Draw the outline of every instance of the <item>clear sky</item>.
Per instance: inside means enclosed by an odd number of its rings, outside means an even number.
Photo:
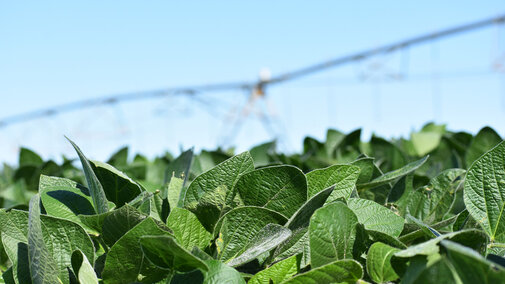
[[[0,1],[0,118],[32,110],[100,96],[153,89],[219,82],[256,80],[260,69],[268,67],[273,75],[329,59],[429,32],[505,13],[505,1],[292,1],[8,1]],[[431,120],[447,124],[450,129],[475,132],[484,125],[490,125],[505,136],[505,73],[492,69],[497,58],[505,66],[505,29],[502,25],[460,35],[343,67],[271,88],[267,94],[267,107],[272,110],[276,128],[285,138],[283,149],[293,151],[300,149],[302,136],[309,135],[322,139],[328,127],[349,131],[363,126],[365,140],[373,132],[386,137],[404,136]],[[247,98],[242,91],[202,94],[201,101],[185,98],[169,98],[102,107],[0,128],[0,161],[15,162],[19,146],[23,145],[34,149],[47,158],[65,153],[73,155],[64,134],[75,140],[92,159],[104,159],[121,145],[131,145],[133,150],[152,155],[168,150],[177,153],[181,147],[213,148],[227,136],[233,123],[232,110],[240,108]],[[237,135],[227,142],[241,150],[273,137],[254,116],[244,122]],[[400,80],[390,78],[399,74],[403,76]]]

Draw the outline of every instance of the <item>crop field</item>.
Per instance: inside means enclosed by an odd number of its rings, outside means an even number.
[[[175,157],[167,153],[152,159],[129,153],[127,148],[120,149],[105,162],[88,160],[85,149],[78,148],[79,141],[68,140],[75,149],[75,155],[58,161],[45,160],[29,149],[21,149],[17,166],[3,165],[0,171],[0,266],[3,283],[275,283],[505,283],[505,143],[493,129],[485,127],[476,134],[448,131],[445,126],[430,123],[407,138],[385,139],[375,136],[363,142],[360,129],[346,134],[330,129],[324,141],[306,137],[300,154],[277,153],[275,142],[268,142],[241,153],[220,149],[196,153],[190,149]]]

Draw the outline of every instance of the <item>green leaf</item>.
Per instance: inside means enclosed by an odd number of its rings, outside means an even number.
[[[471,164],[481,156],[494,147],[503,140],[501,138],[491,127],[483,127],[472,140],[468,148],[465,157],[465,161],[468,168]]]
[[[410,259],[406,272],[404,267],[400,267],[400,264],[393,262],[395,269],[405,271],[400,283],[410,284],[433,283],[461,283],[459,280],[454,278],[455,274],[452,269],[449,262],[438,254],[436,254],[429,256],[416,256]],[[405,266],[404,262],[401,266]]]
[[[269,165],[271,162],[270,154],[271,155],[275,153],[276,143],[276,141],[271,141],[273,142],[269,142],[258,145],[250,149],[250,153],[254,161],[255,167],[261,167]]]
[[[99,181],[94,172],[89,162],[80,149],[74,142],[67,138],[67,140],[71,143],[78,155],[82,165],[85,176],[91,195],[93,202],[95,208],[99,214],[104,213],[108,211],[108,205],[106,196],[102,186]]]
[[[166,171],[165,178],[165,183],[169,184],[167,191],[162,191],[162,198],[168,198],[170,208],[174,208],[178,206],[180,201],[180,206],[183,206],[183,197],[184,197],[181,193],[189,177],[190,170],[192,163],[194,154],[193,149],[189,149],[178,156],[175,160],[168,164]]]
[[[353,257],[353,247],[356,240],[356,235],[358,219],[351,209],[344,204],[339,202],[327,205],[315,211],[310,221],[309,230],[310,253],[311,263],[313,268],[325,265],[336,260],[351,258]]]
[[[423,223],[419,220],[414,221],[415,218],[407,214],[407,220],[413,221],[410,223],[406,223],[404,227],[405,231],[403,235],[399,238],[402,242],[407,243],[417,239],[424,236],[433,236],[431,230],[435,231],[446,228],[450,226],[457,221],[458,215],[453,216],[447,219],[441,221],[429,226]],[[415,227],[417,229],[411,229]],[[428,229],[431,228],[432,230]]]
[[[98,231],[84,223],[78,215],[95,215],[95,209],[93,206],[93,202],[88,189],[81,185],[71,180],[64,178],[53,177],[42,175],[40,178],[39,191],[42,203],[48,215],[65,219],[81,225],[88,233],[95,234],[101,231],[101,227],[99,231]],[[111,202],[108,206],[114,206]]]
[[[244,247],[240,252],[238,252],[236,257],[226,263],[230,266],[238,266],[246,263],[254,259],[262,254],[271,250],[276,247],[284,241],[291,236],[291,231],[283,226],[275,224],[268,224],[258,232]]]
[[[226,210],[231,208],[226,207],[226,199],[228,191],[225,186],[220,186],[211,192],[206,192],[200,199],[198,203],[195,208],[191,210],[198,218],[201,223],[207,231],[212,232],[217,221],[219,217],[223,215]]]
[[[273,255],[273,261],[279,261],[289,257],[293,255],[303,254],[302,262],[301,266],[304,267],[304,264],[309,264],[309,257],[310,259],[309,250],[309,239],[308,226],[306,227],[302,227],[292,231],[291,237],[290,237],[285,241],[278,246]],[[306,262],[303,261],[305,257]]]
[[[90,164],[99,182],[103,188],[107,199],[115,204],[118,208],[135,198],[141,191],[140,185],[127,176],[127,175],[108,164],[97,161],[90,161]]]
[[[434,238],[440,236],[441,234],[435,229],[427,225],[421,221],[414,217],[410,215],[407,215],[407,221],[411,221],[420,228],[420,229],[425,235],[426,236],[430,238]]]
[[[94,260],[94,247],[93,243],[84,229],[75,223],[70,221],[45,215],[41,215],[42,231],[44,242],[51,255],[56,262],[59,273],[59,278],[64,282],[68,282],[68,274],[66,267],[71,267],[71,256],[73,252],[78,249],[82,251],[88,259]],[[16,210],[12,210],[8,213],[0,211],[0,225],[2,242],[9,258],[14,265],[13,273],[15,277],[21,276],[30,275],[29,271],[23,270],[26,256],[26,266],[28,263],[28,249],[27,245],[28,241],[27,237],[28,233],[28,212]]]
[[[314,195],[294,213],[285,225],[288,228],[293,231],[294,230],[305,227],[308,227],[312,215],[316,210],[324,205],[330,195],[333,191],[335,187],[331,186],[318,192]]]
[[[140,238],[140,245],[144,254],[151,262],[159,267],[166,269],[171,269],[182,272],[188,272],[195,269],[199,269],[206,272],[208,269],[207,265],[201,260],[193,255],[179,244],[177,242],[172,236],[166,235],[151,236],[147,235]]]
[[[19,214],[15,214],[16,210],[12,210],[9,214],[2,209],[0,212],[0,224],[2,244],[8,257],[12,264],[12,277],[22,283],[30,283],[31,281],[28,258],[28,249],[27,245],[28,241],[27,236],[28,228],[27,215],[25,211],[23,215]]]
[[[463,181],[463,176],[466,171],[462,169],[449,169],[442,172],[430,181],[430,185],[417,189],[417,193],[412,195],[412,199],[407,208],[411,214],[427,223],[431,223],[442,220],[447,213],[449,212],[454,201],[456,190],[459,188]]]
[[[28,165],[36,166],[37,167],[41,166],[44,162],[43,160],[38,154],[31,150],[23,147],[21,147],[19,157],[19,162],[18,160],[19,167],[22,167]]]
[[[28,226],[28,252],[30,272],[33,283],[50,284],[61,282],[58,276],[60,272],[55,261],[49,251],[45,243],[42,231],[42,226],[40,218],[40,198],[38,194],[30,200]]]
[[[406,158],[403,152],[396,145],[391,142],[384,139],[376,136],[372,136],[370,142],[372,149],[371,156],[375,157],[376,162],[383,171],[389,171],[397,169],[403,166],[406,162]]]
[[[199,218],[201,220],[200,216],[208,214],[204,211],[201,215],[196,210],[199,201],[205,194],[209,195],[219,189],[232,190],[237,181],[242,174],[252,171],[254,168],[254,163],[248,151],[226,160],[213,168],[195,178],[188,188],[184,200],[184,207],[195,213]],[[208,216],[206,217],[210,220],[201,223],[209,230],[213,227],[220,215]]]
[[[381,242],[388,245],[396,248],[405,249],[408,247],[401,241],[399,239],[389,235],[382,232],[370,230],[366,230],[366,232],[373,242]]]
[[[363,277],[363,269],[361,265],[354,260],[338,260],[323,266],[311,269],[310,271],[300,274],[286,281],[282,282],[284,284],[318,284],[341,283],[355,283]]]
[[[125,205],[118,209],[111,212],[111,213],[104,217],[102,228],[102,236],[104,240],[107,245],[111,246],[117,241],[125,234],[138,224],[147,218],[133,207],[129,205]]]
[[[376,178],[369,182],[357,185],[358,190],[362,191],[363,190],[369,189],[383,185],[391,182],[397,179],[409,174],[413,172],[425,163],[429,156],[425,156],[425,157],[419,160],[410,163],[401,168],[384,174]]]
[[[395,248],[380,242],[375,242],[370,248],[367,255],[366,266],[367,272],[371,279],[375,282],[379,283],[383,283],[393,281],[399,278],[399,277],[394,270],[391,264],[391,259],[396,252],[400,251],[400,249]]]
[[[396,215],[394,212],[383,206],[370,200],[354,198],[348,199],[348,206],[358,218],[358,222],[364,225],[365,229],[377,231],[396,237],[400,235],[403,229],[404,223],[404,219],[400,216]]]
[[[359,184],[363,184],[369,182],[372,178],[375,170],[374,159],[374,158],[369,157],[365,156],[359,158],[349,164],[356,166],[360,168],[360,173],[356,183]]]
[[[250,206],[264,207],[280,213],[284,216],[288,218],[295,213],[298,208],[304,204],[307,199],[307,183],[304,173],[297,168],[292,166],[273,166],[252,171],[241,176],[237,182],[236,187],[244,204]]]
[[[180,202],[181,200],[181,194],[184,194],[183,189],[184,179],[173,176],[172,176],[169,181],[166,185],[167,198],[170,206],[170,208],[182,207],[184,205]]]
[[[198,219],[193,213],[188,210],[181,208],[173,208],[167,220],[167,224],[169,228],[173,231],[175,237],[181,246],[188,250],[192,250],[195,246],[201,249],[203,249],[209,245],[212,238],[212,234],[205,230],[205,229],[201,224]]]
[[[165,277],[168,271],[155,266],[145,258],[142,252],[139,241],[142,236],[161,236],[170,234],[158,227],[153,219],[148,217],[130,230],[119,239],[111,248],[107,255],[105,262],[105,266],[101,276],[105,283],[129,283],[138,281],[139,275],[145,275],[141,282],[155,282],[159,281]]]
[[[492,242],[505,242],[505,214],[502,213],[505,209],[505,141],[499,144],[495,147],[476,160],[468,170],[464,186],[464,201],[468,211],[473,218],[480,224],[484,230],[490,237]]]
[[[487,244],[487,238],[482,231],[473,229],[469,229],[456,232],[453,232],[438,236],[437,238],[431,239],[422,243],[411,246],[403,250],[396,253],[395,254],[396,257],[408,258],[413,257],[417,255],[424,255],[426,256],[438,253],[439,252],[439,248],[438,244],[443,240],[448,239],[452,241],[457,242],[463,245],[473,248],[474,250],[483,252]]]
[[[79,282],[79,283],[83,284],[87,283],[94,284],[98,284],[98,279],[92,265],[84,254],[79,250],[77,250],[72,253],[71,260],[72,268]]]
[[[336,185],[334,191],[328,201],[328,203],[341,197],[348,199],[356,185],[360,172],[360,167],[349,165],[334,165],[324,169],[318,169],[310,172],[306,175],[308,186],[307,198],[310,198],[318,192],[323,190],[333,185]]]
[[[476,252],[468,248],[457,243],[446,240],[442,240],[441,245],[446,249],[447,256],[462,282],[465,283],[502,283],[505,279],[505,270],[504,268],[489,261]]]
[[[299,272],[298,267],[297,261],[297,257],[298,256],[294,255],[271,266],[255,274],[248,282],[248,284],[271,284],[269,283],[278,284],[282,282],[282,281],[287,280]]]
[[[118,167],[123,168],[121,167],[126,167],[128,162],[128,147],[124,147],[120,149],[112,155],[111,156],[107,162],[107,164],[113,165],[114,167]]]
[[[249,206],[245,206],[234,209],[225,214],[216,225],[216,231],[219,231],[218,238],[216,242],[219,260],[226,262],[235,257],[242,252],[243,248],[268,224],[283,224],[287,221],[283,216],[276,212],[266,208]]]
[[[219,284],[223,283],[244,284],[246,283],[242,277],[240,273],[231,267],[219,261],[215,260],[207,260],[205,262],[209,269],[204,275],[204,279],[203,284]]]
[[[106,217],[116,210],[112,211],[110,211],[102,214],[86,215],[78,215],[78,217],[81,223],[84,224],[83,228],[91,228],[91,229],[99,234],[101,234],[103,229],[103,223]]]
[[[423,156],[429,153],[437,148],[440,143],[442,137],[442,133],[432,132],[418,132],[411,134],[411,141],[414,148],[418,156]]]

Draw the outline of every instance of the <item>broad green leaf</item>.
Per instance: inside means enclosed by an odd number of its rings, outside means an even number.
[[[130,230],[119,239],[111,248],[107,255],[105,262],[105,266],[101,276],[105,283],[118,283],[118,284],[135,282],[139,280],[139,275],[143,275],[147,277],[141,280],[144,282],[154,282],[159,281],[165,277],[168,271],[155,266],[145,258],[142,252],[139,241],[142,236],[158,236],[169,235],[169,233],[158,227],[153,219],[148,217]]]
[[[250,153],[254,161],[255,167],[261,167],[269,165],[271,162],[270,154],[271,155],[275,153],[276,145],[276,141],[271,141],[273,142],[269,142],[258,145],[250,149]]]
[[[219,284],[223,283],[238,284],[244,284],[246,283],[240,273],[231,267],[219,261],[215,260],[207,260],[205,262],[208,267],[208,271],[204,275],[204,279],[203,284]]]
[[[170,205],[170,208],[182,207],[184,205],[180,202],[181,200],[181,194],[185,193],[184,192],[183,189],[184,179],[173,176],[172,176],[169,181],[166,185],[167,198]]]
[[[14,210],[8,213],[2,209],[0,212],[0,224],[2,244],[8,257],[12,264],[12,277],[22,283],[30,283],[31,281],[28,258],[28,249],[27,245],[28,241],[27,237],[28,229],[28,225],[26,212],[22,212],[25,214],[15,214],[16,210]]]
[[[419,220],[415,218],[408,214],[406,218],[414,223],[406,223],[404,228],[407,228],[413,226],[417,229],[410,230],[399,238],[402,242],[407,243],[411,242],[419,238],[424,237],[435,237],[434,232],[438,233],[437,230],[445,228],[453,224],[459,216],[454,216],[429,226],[425,224]]]
[[[236,185],[236,188],[244,204],[248,206],[255,206],[264,207],[280,213],[288,218],[293,215],[298,208],[304,204],[307,199],[307,181],[302,171],[294,166],[275,166],[263,168],[246,173],[240,177]]]
[[[356,183],[359,184],[363,184],[369,182],[373,177],[374,172],[375,168],[374,162],[374,158],[373,158],[365,156],[359,158],[349,164],[356,166],[360,168],[360,173]]]
[[[188,272],[195,269],[199,269],[206,272],[208,269],[207,265],[201,260],[193,255],[179,244],[172,236],[168,235],[151,236],[147,235],[140,238],[140,243],[144,256],[148,258],[152,263],[159,267],[166,269],[171,269],[182,272]]]
[[[44,242],[51,255],[56,262],[60,275],[60,279],[63,281],[68,278],[68,273],[66,273],[66,267],[71,267],[71,256],[74,251],[79,249],[85,254],[88,259],[94,260],[94,247],[93,243],[83,228],[76,224],[70,221],[49,216],[41,215],[42,231]],[[28,233],[28,212],[16,210],[12,210],[8,213],[0,211],[0,225],[2,242],[9,258],[14,265],[13,273],[15,277],[29,275],[31,274],[22,267],[18,267],[17,264],[23,264],[26,256],[26,265],[28,260],[28,249],[27,245],[28,241],[27,237]]]
[[[364,225],[365,229],[377,231],[390,235],[397,238],[403,230],[404,220],[403,218],[397,215],[389,209],[381,205],[370,200],[354,198],[348,199],[348,206],[358,218],[358,222]]]
[[[467,173],[464,186],[464,201],[468,211],[473,218],[478,222],[489,236],[492,242],[505,242],[505,214],[502,213],[505,209],[505,140],[483,155],[472,164]]]
[[[218,254],[218,260],[226,262],[237,256],[250,241],[268,224],[283,224],[287,221],[283,216],[276,212],[266,208],[249,206],[245,206],[234,209],[225,214],[216,225],[215,232],[219,232],[216,242]]]
[[[369,182],[362,184],[357,185],[358,190],[364,190],[380,186],[391,182],[413,172],[425,163],[429,156],[425,156],[425,157],[419,160],[410,163],[401,168],[384,174],[376,178]]]
[[[417,225],[426,236],[430,238],[435,238],[440,236],[441,234],[435,229],[431,227],[414,217],[410,215],[407,215],[407,221],[410,221]]]
[[[297,261],[297,257],[298,256],[294,255],[286,259],[276,263],[273,265],[255,274],[248,282],[248,284],[268,284],[272,283],[274,284],[278,284],[285,280],[287,280],[299,272]]]
[[[195,246],[201,249],[203,249],[209,245],[212,238],[212,234],[205,230],[205,229],[201,224],[198,219],[193,213],[188,210],[181,208],[173,208],[167,220],[167,224],[169,228],[173,231],[175,237],[180,245],[186,249],[189,250],[193,249]]]
[[[383,283],[393,281],[399,278],[399,277],[394,270],[391,264],[391,259],[393,254],[401,250],[379,242],[375,242],[370,248],[367,255],[366,266],[367,272],[370,277],[374,282],[379,283]]]
[[[168,198],[170,208],[181,207],[183,206],[183,201],[184,193],[183,189],[189,177],[191,167],[194,155],[193,148],[192,148],[180,154],[175,160],[168,164],[166,171],[165,178],[165,184],[169,184],[165,191],[162,192],[162,198]]]
[[[85,225],[84,227],[90,228],[99,234],[101,234],[103,229],[103,223],[106,217],[116,210],[114,210],[102,214],[86,215],[78,215],[78,217],[81,223]]]
[[[140,185],[127,176],[127,175],[108,164],[97,161],[90,161],[90,164],[99,182],[102,186],[108,200],[116,204],[118,208],[135,198],[141,191]]]
[[[138,211],[159,221],[164,222],[168,216],[169,212],[169,204],[160,197],[159,191],[152,193],[144,191],[140,194],[145,195],[143,199],[137,207],[136,207]]]
[[[328,129],[327,131],[325,144],[324,147],[326,150],[326,155],[329,157],[333,157],[337,146],[342,142],[345,137],[345,134],[337,130],[333,129]]]
[[[175,177],[180,178],[186,181],[189,176],[189,173],[191,166],[194,154],[193,148],[185,151],[180,154],[176,159],[172,161],[167,165],[166,174],[166,182],[169,182],[171,177]]]
[[[307,198],[310,198],[318,192],[323,190],[335,184],[335,188],[328,201],[329,202],[342,197],[348,199],[356,185],[356,183],[360,173],[360,167],[349,165],[334,165],[324,169],[318,169],[310,172],[306,175],[308,186]]]
[[[337,202],[325,206],[315,211],[310,221],[309,230],[310,253],[311,263],[313,268],[325,265],[336,260],[347,259],[353,257],[353,247],[356,239],[358,219],[351,209],[341,202]]]
[[[443,240],[448,239],[466,246],[472,248],[477,251],[484,252],[487,244],[487,238],[483,231],[472,229],[453,232],[438,236],[437,238],[431,239],[422,243],[416,244],[394,254],[397,257],[408,258],[413,257],[417,255],[422,255],[426,256],[438,253],[440,252],[438,244]]]
[[[89,283],[92,284],[98,284],[98,279],[92,265],[84,254],[79,250],[77,250],[72,253],[71,260],[72,268],[76,277],[81,284]]]
[[[240,176],[245,173],[252,171],[254,167],[253,161],[248,151],[244,153],[234,156],[198,176],[190,185],[186,193],[184,205],[187,207],[191,208],[195,207],[197,202],[205,193],[213,191],[220,186],[224,186],[228,189],[232,189]]]
[[[399,263],[393,261],[395,269],[401,270],[405,272],[401,280],[401,283],[410,284],[439,283],[455,283],[460,284],[459,279],[455,278],[455,274],[449,262],[438,254],[434,254],[429,256],[415,256],[409,260],[409,264],[407,268],[401,267]],[[406,264],[400,263],[403,267]]]
[[[20,148],[19,157],[19,162],[18,160],[19,167],[24,167],[22,166],[30,165],[38,167],[42,165],[44,162],[43,160],[38,154],[31,150],[23,147]]]
[[[442,133],[432,132],[419,132],[411,134],[411,141],[414,148],[416,152],[417,156],[423,156],[429,153],[437,148],[440,143],[442,137]]]
[[[129,151],[128,147],[123,147],[113,154],[112,154],[107,162],[107,164],[109,164],[117,168],[120,167],[126,167],[128,162],[128,151]]]
[[[397,169],[403,166],[406,162],[406,158],[403,152],[394,144],[382,138],[376,136],[372,136],[370,142],[372,150],[371,156],[373,156],[377,165],[384,171],[389,171]]]
[[[95,211],[92,200],[89,194],[89,190],[83,186],[75,182],[68,179],[41,175],[40,179],[39,190],[42,203],[48,215],[66,219],[79,224],[89,231],[93,231],[83,223],[81,221],[77,215],[91,215],[95,214]]]
[[[192,211],[201,219],[202,214],[195,212],[200,199],[207,193],[207,196],[212,195],[217,189],[231,191],[242,174],[252,171],[254,168],[254,163],[248,151],[228,159],[211,169],[195,178],[188,188],[184,200],[184,207]],[[208,222],[201,222],[208,230],[212,228],[219,217],[219,215],[212,216],[207,216]]]
[[[470,167],[472,163],[476,160],[481,156],[494,147],[502,141],[501,137],[490,127],[483,127],[472,140],[468,148],[465,156],[465,160],[467,167]]]
[[[446,240],[442,240],[441,244],[446,251],[447,257],[463,283],[503,283],[505,279],[505,270],[504,268],[489,261],[476,252],[468,248],[457,243]]]
[[[218,186],[215,190],[211,192],[207,192],[203,194],[198,203],[191,211],[195,213],[201,223],[207,231],[212,232],[217,221],[219,217],[223,215],[226,209],[230,209],[226,205],[226,197],[229,192],[225,186]]]
[[[258,232],[244,247],[241,251],[236,254],[237,256],[226,263],[231,266],[238,266],[246,263],[254,259],[262,254],[271,250],[276,247],[281,243],[291,236],[291,231],[283,226],[275,224],[268,224]]]
[[[117,241],[125,234],[138,224],[142,222],[146,217],[133,207],[129,205],[125,205],[118,209],[111,212],[111,213],[104,217],[102,228],[102,236],[104,240],[107,245],[111,246]]]
[[[419,195],[419,198],[413,198],[408,207],[408,211],[412,214],[416,212],[414,216],[428,223],[431,223],[442,220],[445,215],[449,212],[454,201],[456,191],[463,182],[463,175],[465,174],[465,170],[461,169],[449,169],[442,172],[431,180],[430,184],[417,190],[418,191],[417,195],[413,195],[412,197]],[[410,207],[415,206],[422,209],[420,210],[416,210]]]
[[[308,227],[312,215],[316,210],[324,205],[330,195],[333,191],[335,187],[331,186],[318,192],[314,195],[294,213],[285,225],[288,228],[292,231],[303,227]]]
[[[318,284],[341,283],[355,283],[363,277],[363,268],[356,260],[338,260],[319,267],[314,268],[307,272],[298,275],[286,281],[282,282],[284,284]]]
[[[92,168],[88,160],[81,151],[79,147],[72,141],[68,137],[67,140],[71,143],[78,155],[82,165],[85,176],[91,195],[93,201],[94,207],[97,211],[98,214],[104,213],[108,211],[108,205],[106,196],[102,186],[99,181]]]
[[[278,246],[273,255],[273,261],[279,261],[283,259],[287,258],[293,255],[304,254],[304,255],[308,261],[311,255],[305,255],[305,251],[309,246],[309,239],[308,226],[306,227],[302,227],[292,231],[291,237],[290,237],[285,241]],[[304,267],[304,265],[301,266]]]
[[[59,271],[58,267],[53,257],[46,246],[42,231],[42,226],[40,218],[40,198],[38,194],[30,200],[28,226],[28,252],[30,272],[33,283],[50,284],[62,282],[58,277],[61,271]]]
[[[370,230],[366,230],[366,232],[370,238],[373,242],[381,242],[388,245],[393,247],[402,249],[406,249],[407,247],[404,243],[397,238],[379,231]]]
[[[409,200],[409,196],[414,189],[413,186],[413,178],[415,177],[411,174],[403,177],[398,180],[393,186],[389,194],[387,199],[387,203],[394,203],[396,206],[401,216],[405,216]]]

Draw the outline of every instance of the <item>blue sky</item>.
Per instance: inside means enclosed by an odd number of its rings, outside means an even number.
[[[505,13],[504,1],[193,1],[54,1],[8,2],[0,2],[0,118],[35,109],[106,95],[168,87],[219,82],[256,80],[260,69],[268,67],[273,75],[350,53],[378,46],[417,35]],[[505,53],[505,28],[491,27],[343,67],[271,88],[267,94],[269,108],[273,109],[276,125],[286,139],[282,149],[291,151],[300,150],[302,136],[308,135],[323,139],[327,127],[349,131],[363,126],[365,140],[373,132],[388,137],[406,135],[431,120],[448,124],[449,129],[474,131],[488,124],[505,136],[505,73],[493,72],[492,61]],[[204,104],[186,98],[170,98],[103,107],[0,128],[0,161],[15,162],[18,148],[21,144],[39,151],[46,158],[73,153],[62,135],[72,137],[91,158],[104,159],[120,146],[128,144],[135,150],[152,156],[166,149],[176,153],[181,147],[214,148],[226,135],[231,123],[225,116],[247,100],[246,93],[236,91],[204,95]],[[247,119],[235,139],[226,142],[242,150],[272,137],[257,119]],[[406,75],[404,80],[392,80],[387,76],[399,73]],[[369,72],[378,63],[386,66],[381,72]],[[372,77],[367,80],[360,80],[361,73]]]

